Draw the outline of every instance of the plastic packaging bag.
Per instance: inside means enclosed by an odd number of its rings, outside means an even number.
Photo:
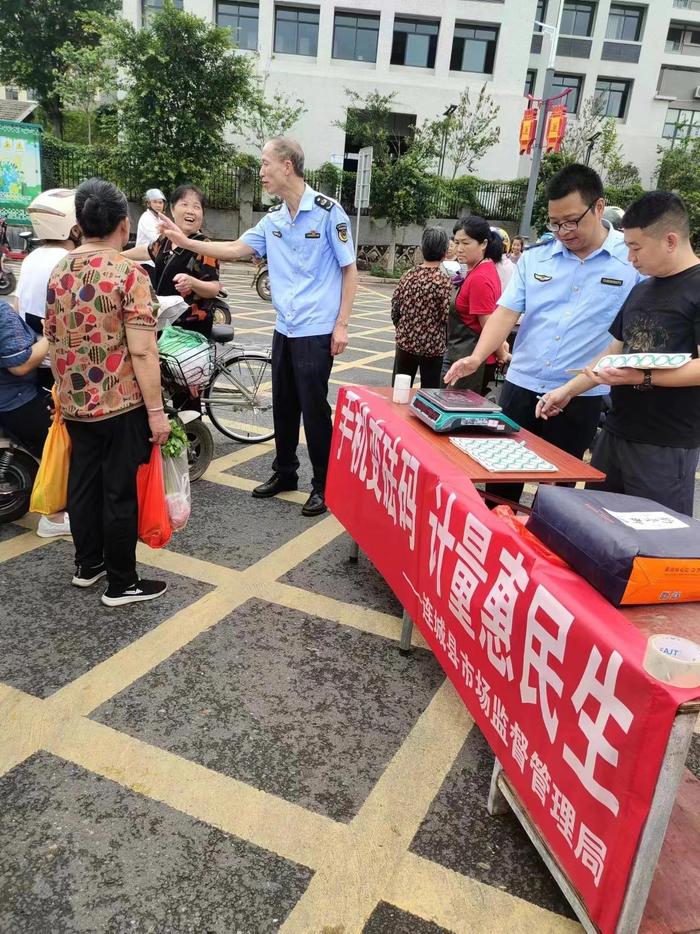
[[[138,521],[138,537],[144,543],[154,549],[164,547],[170,539],[172,532],[165,495],[161,449],[159,445],[153,445],[149,462],[140,466],[137,473]]]
[[[35,479],[30,502],[30,511],[47,515],[66,509],[68,497],[68,480],[71,444],[69,435],[64,421],[61,415],[58,397],[55,386],[52,390],[54,406],[54,416],[44,446],[40,465]]]
[[[171,526],[174,532],[183,529],[186,525],[191,512],[191,500],[189,470],[187,451],[182,451],[178,456],[163,456],[163,470],[165,489],[165,497]]]
[[[169,326],[164,329],[158,342],[159,350],[167,363],[173,379],[179,384],[192,387],[206,385],[210,379],[215,361],[215,348],[203,335],[179,327]]]

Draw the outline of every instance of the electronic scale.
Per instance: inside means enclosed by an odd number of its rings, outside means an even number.
[[[414,395],[409,411],[437,433],[446,433],[462,429],[481,429],[493,433],[518,432],[520,426],[501,412],[500,406],[470,390],[434,389],[421,389]]]

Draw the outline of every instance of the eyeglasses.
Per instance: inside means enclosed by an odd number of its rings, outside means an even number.
[[[547,222],[545,226],[550,231],[554,233],[562,232],[569,232],[577,229],[581,221],[597,202],[598,198],[590,204],[580,217],[578,218],[560,223]]]

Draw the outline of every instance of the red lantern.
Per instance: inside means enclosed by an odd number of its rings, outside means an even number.
[[[526,108],[521,122],[519,134],[519,149],[520,155],[526,154],[530,155],[536,134],[538,112],[536,108]]]
[[[567,110],[565,104],[553,106],[549,114],[545,137],[545,152],[550,153],[559,151],[565,135],[567,123]]]

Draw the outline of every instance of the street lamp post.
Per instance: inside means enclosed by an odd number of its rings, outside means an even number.
[[[442,177],[444,169],[444,165],[446,156],[447,140],[449,123],[449,119],[457,109],[457,105],[449,105],[442,116],[445,118],[443,126],[443,134],[439,167],[438,173],[439,177]]]
[[[536,139],[532,151],[532,160],[527,192],[520,228],[524,235],[528,236],[530,231],[537,184],[541,162],[547,119],[549,101],[553,96],[556,52],[564,6],[564,0],[560,0],[556,24],[554,26],[539,22],[536,22],[549,37],[550,41],[550,49],[548,63],[546,71]]]

